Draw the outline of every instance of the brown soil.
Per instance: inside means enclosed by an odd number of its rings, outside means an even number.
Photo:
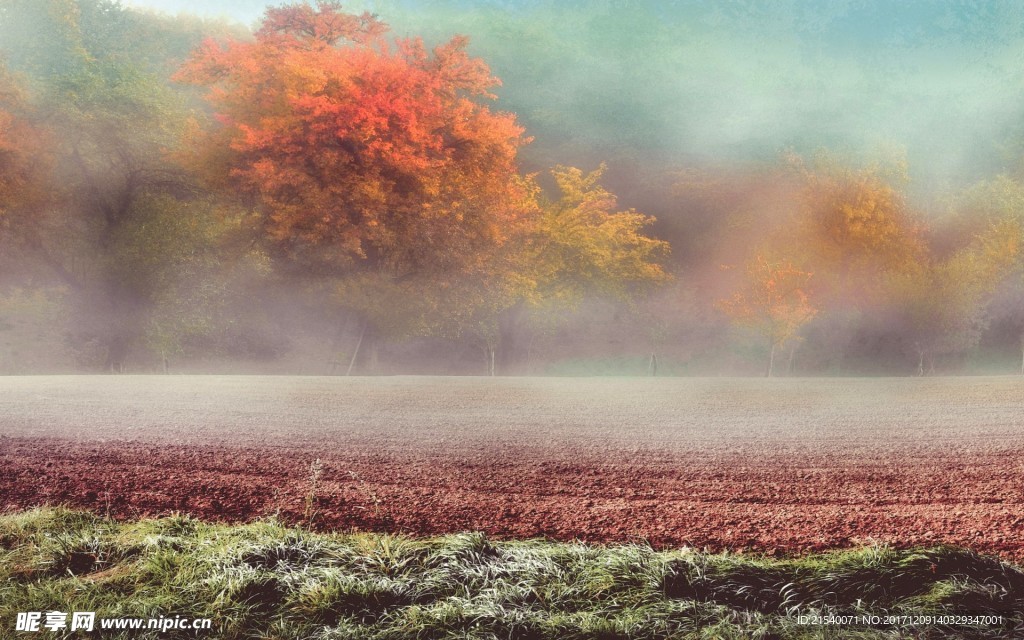
[[[182,512],[203,518],[236,521],[276,514],[290,522],[311,522],[316,529],[389,531],[423,535],[476,529],[501,538],[543,537],[608,542],[646,540],[657,546],[680,546],[787,554],[881,541],[903,546],[947,543],[1024,560],[1024,441],[1011,437],[971,436],[968,428],[955,437],[873,439],[868,446],[826,435],[786,438],[760,436],[744,441],[729,437],[671,442],[611,437],[525,437],[517,430],[436,432],[396,427],[381,433],[311,430],[298,437],[275,437],[233,424],[216,427],[217,437],[188,437],[152,427],[151,434],[97,429],[92,435],[64,427],[47,436],[22,403],[7,412],[7,430],[0,432],[0,511],[61,504],[126,518]],[[989,401],[989,425],[1017,429],[995,414]],[[313,489],[309,467],[318,458],[323,469]],[[998,405],[1010,413],[1020,409],[1014,400]],[[67,423],[77,423],[71,406]]]
[[[96,444],[50,439],[8,438],[0,441],[0,495],[8,510],[44,504],[64,504],[124,518],[182,512],[204,518],[244,520],[276,513],[292,523],[305,521],[311,461],[319,457],[323,469],[315,490],[312,519],[317,528],[370,530],[430,534],[476,529],[503,538],[544,536],[562,540],[621,541],[644,539],[658,546],[686,545],[714,549],[748,549],[776,553],[845,547],[874,540],[906,545],[949,543],[1018,558],[1024,557],[1024,494],[1019,467],[1023,452],[918,457],[894,455],[866,460],[822,453],[797,460],[785,455],[663,455],[615,450],[596,452],[508,448],[498,451],[474,451],[455,447],[411,453],[374,442],[352,443],[342,455],[315,448],[292,449],[214,446],[171,446],[129,442]]]

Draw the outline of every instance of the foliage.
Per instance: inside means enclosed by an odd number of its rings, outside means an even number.
[[[661,264],[670,249],[667,242],[643,235],[641,230],[655,222],[654,218],[640,213],[632,209],[616,212],[618,198],[599,183],[606,168],[604,164],[588,174],[574,167],[557,166],[552,172],[559,191],[559,198],[543,204],[534,249],[529,261],[538,283],[538,292],[542,297],[576,301],[588,292],[623,297],[638,295],[646,287],[665,282],[669,279]]]
[[[922,254],[921,226],[909,209],[902,193],[895,185],[905,182],[905,167],[899,160],[892,165],[876,164],[856,169],[828,154],[820,154],[809,166],[799,157],[791,157],[790,162],[803,180],[802,201],[792,233],[784,239],[807,254],[802,261],[818,275],[819,294],[833,305],[864,306],[876,301],[885,274],[914,264]]]
[[[177,75],[180,80],[207,87],[218,125],[196,135],[199,152],[190,160],[216,188],[234,187],[258,204],[262,217],[260,234],[283,269],[298,275],[338,278],[337,304],[356,311],[377,335],[387,337],[430,335],[478,340],[492,359],[500,339],[499,318],[513,307],[555,299],[573,302],[590,290],[621,295],[666,277],[658,261],[667,251],[667,244],[640,234],[653,220],[632,210],[615,213],[616,198],[598,183],[604,168],[589,174],[559,166],[553,173],[560,192],[558,201],[538,202],[539,189],[531,178],[518,176],[516,152],[527,141],[512,115],[492,112],[483,101],[497,83],[482,61],[466,55],[467,39],[458,36],[428,53],[420,40],[385,41],[386,26],[371,15],[345,14],[336,2],[270,8],[254,42],[207,43]]]
[[[399,277],[462,269],[502,243],[515,226],[523,200],[515,165],[516,150],[527,141],[512,115],[492,112],[480,99],[493,97],[488,90],[497,83],[481,60],[468,57],[465,38],[456,38],[428,53],[419,40],[399,40],[391,47],[382,39],[386,26],[373,17],[345,14],[336,2],[319,2],[315,10],[304,4],[271,9],[254,42],[231,41],[223,47],[208,41],[178,73],[179,80],[210,88],[207,97],[217,114],[217,126],[197,135],[198,155],[195,162],[214,184],[232,186],[261,204],[264,239],[291,260],[320,269],[361,267]]]
[[[712,318],[713,301],[732,294],[714,266],[749,262],[756,256],[782,256],[794,270],[815,275],[801,289],[816,310],[788,332],[810,371],[854,367],[880,352],[925,362],[975,352],[1020,352],[1024,372],[1024,190],[1017,176],[1002,174],[944,194],[911,176],[904,153],[863,158],[824,151],[769,165],[713,164],[687,155],[685,171],[667,164],[690,150],[730,147],[707,122],[682,122],[675,116],[724,101],[718,85],[652,83],[650,77],[697,77],[683,72],[636,74],[636,68],[669,72],[665,50],[691,71],[728,60],[734,39],[766,27],[781,32],[807,17],[759,11],[772,25],[720,9],[567,5],[479,8],[468,14],[450,3],[380,3],[403,32],[414,23],[425,39],[392,39],[387,25],[374,15],[348,13],[334,0],[270,7],[256,33],[222,22],[136,11],[117,0],[4,0],[0,13],[0,285],[60,290],[73,322],[71,349],[95,366],[121,367],[130,353],[244,353],[243,304],[259,290],[289,289],[249,318],[295,302],[333,323],[349,315],[371,342],[430,336],[481,348],[493,371],[536,348],[535,336],[585,334],[591,321],[573,312],[587,299],[611,300],[616,313],[633,316],[631,349],[652,352],[697,333],[723,345],[727,332]],[[676,310],[655,288],[676,277],[702,302]],[[836,138],[807,133],[802,125],[789,136],[800,152]],[[568,159],[578,164],[610,159],[591,172],[555,163]],[[752,316],[733,300],[733,319],[750,327]],[[556,166],[550,175],[521,175],[519,163],[529,168]],[[453,27],[474,34],[473,50],[465,37],[439,38]],[[519,117],[496,109],[495,95],[519,111]],[[522,121],[544,140],[528,147]],[[288,333],[257,317],[263,334]],[[777,329],[759,327],[774,351]],[[423,20],[426,6],[446,23]],[[710,32],[726,38],[707,49]],[[680,104],[680,86],[695,91]]]
[[[796,328],[809,322],[806,332],[809,348],[826,355],[833,370],[839,371],[854,340],[882,312],[894,290],[888,284],[927,258],[928,251],[922,223],[908,205],[900,186],[906,182],[906,168],[900,159],[860,166],[832,153],[821,152],[809,160],[792,154],[784,158],[788,171],[777,176],[791,195],[771,204],[782,211],[758,210],[755,228],[761,229],[763,217],[775,215],[779,222],[753,242],[758,255],[784,256],[791,271],[815,275],[798,290],[814,301],[814,313],[804,313],[798,300],[792,306]],[[731,317],[743,319],[742,304],[731,303]],[[769,336],[771,363],[775,349],[783,343]],[[771,272],[747,279],[773,281]],[[770,336],[774,331],[768,322],[759,332]],[[781,334],[795,335],[795,328],[781,330]]]
[[[7,40],[4,52],[26,72],[32,92],[21,95],[22,129],[11,129],[22,136],[13,147],[37,167],[32,183],[46,198],[27,207],[24,196],[18,224],[8,224],[7,241],[67,287],[76,322],[68,328],[72,349],[94,366],[120,369],[131,350],[150,343],[165,353],[187,333],[196,306],[182,303],[175,309],[182,317],[167,322],[168,303],[184,291],[176,284],[196,275],[196,260],[206,262],[204,277],[211,275],[215,238],[213,221],[199,219],[217,208],[197,202],[193,182],[168,156],[181,142],[186,121],[185,100],[160,77],[163,52],[137,47],[132,29],[145,20],[138,14],[106,0],[50,0],[40,3],[14,2],[5,6],[6,28],[48,27],[54,34],[53,46],[12,51]],[[45,143],[33,146],[25,133],[31,126]]]
[[[11,66],[35,78],[57,77],[73,73],[86,61],[108,61],[140,68],[165,78],[203,39],[210,37],[245,36],[244,30],[221,21],[198,18],[184,14],[176,16],[133,10],[117,0],[5,0],[0,7],[0,45]]]
[[[28,100],[24,90],[4,66],[0,63],[0,234],[25,233],[27,225],[31,224],[31,216],[49,201],[46,181],[49,176],[52,160],[49,148],[52,143],[45,129],[32,122],[29,112]]]
[[[983,298],[994,284],[986,277],[976,258],[968,252],[961,252],[945,261],[926,261],[892,276],[890,295],[897,310],[896,321],[905,327],[918,359],[918,375],[934,371],[934,356],[960,353],[976,345],[987,323]]]
[[[812,274],[798,269],[791,262],[771,261],[759,255],[747,270],[747,279],[744,287],[731,298],[719,301],[719,307],[737,324],[751,328],[767,339],[770,351],[767,375],[772,376],[776,350],[794,338],[799,330],[817,314],[817,310],[810,302],[808,287]]]
[[[56,257],[56,272],[76,293],[83,317],[76,329],[82,339],[97,339],[105,349],[105,366],[119,368],[141,336],[148,312],[156,297],[160,279],[156,271],[174,268],[173,263],[156,264],[203,248],[185,246],[198,236],[172,237],[140,232],[149,224],[151,232],[163,225],[164,212],[189,196],[188,179],[165,158],[165,152],[179,141],[183,125],[182,106],[157,79],[134,68],[110,62],[90,62],[74,73],[53,80],[45,94],[44,117],[60,142],[55,147],[62,187],[57,193],[61,203],[36,219],[51,231],[39,234],[47,254]],[[73,238],[56,231],[74,229]]]
[[[206,355],[248,355],[243,353],[231,353],[232,333],[243,327],[252,332],[256,311],[249,311],[249,321],[239,317],[243,298],[248,296],[256,283],[263,285],[269,273],[265,255],[243,243],[249,218],[245,212],[208,197],[181,201],[165,194],[143,196],[138,205],[140,214],[119,230],[113,244],[113,259],[121,268],[125,287],[146,296],[148,308],[141,338],[145,346],[163,358],[165,367],[168,356],[187,353],[190,346]]]
[[[945,282],[922,283],[931,288],[931,293],[920,292],[919,297],[930,295],[943,298],[933,316],[924,321],[927,328],[943,322],[947,328],[945,343],[941,348],[926,351],[962,352],[976,345],[981,338],[979,334],[993,324],[1011,331],[1014,344],[1008,346],[1021,349],[1022,374],[1024,371],[1024,254],[1021,250],[1024,239],[1024,186],[1003,174],[991,180],[981,182],[956,194],[944,219],[935,243],[939,252],[944,250],[949,253],[944,269],[948,272]]]

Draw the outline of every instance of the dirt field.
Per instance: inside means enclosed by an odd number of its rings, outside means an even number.
[[[65,504],[123,517],[181,512],[236,521],[275,513],[294,522],[310,517],[317,528],[357,528],[429,534],[470,529],[501,537],[547,537],[596,541],[648,540],[655,544],[788,553],[854,545],[874,540],[906,545],[950,543],[1021,560],[1024,552],[1024,379],[1014,377],[906,379],[795,379],[339,378],[114,376],[108,377],[0,377],[0,509],[15,510],[42,504]],[[314,486],[309,467],[318,458],[322,468]]]

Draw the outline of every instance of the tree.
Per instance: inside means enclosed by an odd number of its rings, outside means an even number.
[[[120,0],[4,0],[0,5],[0,44],[11,67],[37,78],[59,76],[72,72],[85,59],[112,62],[136,67],[164,78],[203,40],[208,37],[245,36],[249,30],[222,20],[200,18],[186,14],[171,15],[135,10],[124,6]]]
[[[958,193],[951,204],[949,212],[941,222],[940,236],[947,251],[969,252],[974,255],[986,278],[986,313],[993,338],[1003,346],[1019,349],[1021,357],[1020,372],[1024,375],[1024,247],[1024,185],[1004,174],[993,179],[980,182]]]
[[[186,119],[184,100],[155,73],[135,63],[125,54],[131,17],[119,4],[102,0],[48,0],[36,4],[18,0],[4,6],[5,30],[38,32],[46,26],[55,34],[55,46],[12,51],[4,41],[5,54],[15,59],[28,76],[33,91],[23,97],[24,120],[45,140],[30,153],[39,169],[36,184],[47,195],[44,203],[22,208],[19,224],[7,226],[8,241],[31,260],[42,262],[65,287],[75,324],[70,328],[71,346],[111,370],[121,370],[131,350],[147,342],[152,314],[169,276],[191,256],[211,251],[211,245],[191,245],[199,237],[188,224],[166,225],[166,221],[179,213],[184,220],[197,210],[188,204],[197,196],[194,183],[169,155],[180,145]],[[180,235],[157,235],[157,228],[176,231]]]
[[[156,196],[187,200],[192,194],[188,178],[166,156],[179,143],[184,122],[182,104],[157,79],[134,68],[112,63],[87,63],[79,72],[55,80],[48,92],[45,117],[60,135],[58,171],[63,183],[63,205],[54,214],[63,226],[77,230],[76,247],[50,233],[48,243],[61,247],[50,251],[64,256],[70,283],[85,310],[79,330],[82,337],[98,340],[106,353],[104,367],[120,370],[131,349],[140,340],[155,290],[153,277],[122,258],[127,254],[154,250],[146,266],[153,267],[160,252],[153,248],[126,246],[145,237],[131,232],[160,214],[167,201]],[[158,241],[164,246],[175,239],[163,238]]]
[[[961,353],[975,346],[988,323],[985,298],[990,292],[995,283],[985,265],[971,251],[961,251],[945,261],[930,259],[891,275],[889,285],[895,310],[894,318],[910,338],[917,360],[917,374],[924,375],[934,371],[936,356]]]
[[[254,42],[207,43],[180,71],[178,80],[206,87],[217,125],[196,135],[198,151],[191,160],[214,186],[235,189],[255,204],[261,216],[260,236],[282,269],[302,278],[335,279],[342,305],[359,313],[362,324],[358,345],[375,337],[433,335],[480,340],[492,371],[511,316],[537,300],[578,298],[585,290],[626,291],[636,284],[665,277],[655,259],[667,246],[639,233],[652,220],[633,211],[615,212],[616,198],[597,184],[604,168],[590,174],[559,166],[554,172],[561,196],[553,202],[539,202],[537,185],[517,173],[516,152],[528,141],[513,115],[492,112],[485,103],[497,83],[483,62],[466,55],[466,39],[458,36],[428,53],[419,39],[385,42],[386,26],[373,16],[345,14],[337,2],[321,1],[315,5],[292,5],[269,10]]]
[[[483,269],[451,286],[447,293],[457,301],[446,308],[454,313],[442,324],[452,336],[470,335],[483,348],[492,375],[499,363],[504,371],[514,370],[532,342],[538,326],[558,316],[558,312],[574,309],[587,297],[612,299],[631,303],[670,278],[661,265],[670,248],[667,242],[646,236],[642,231],[655,220],[632,209],[617,211],[618,199],[600,183],[605,168],[604,164],[588,173],[573,167],[559,166],[550,171],[558,190],[554,197],[546,197],[532,179],[526,184],[534,205],[527,208],[529,214],[510,241],[490,255]]]
[[[720,300],[718,306],[738,325],[751,328],[766,339],[769,349],[766,377],[773,376],[776,351],[796,336],[799,330],[817,314],[817,309],[809,302],[808,287],[812,274],[797,268],[789,261],[771,261],[759,255],[756,260],[747,268],[745,285],[731,298]]]
[[[881,274],[912,263],[922,253],[921,226],[910,211],[897,185],[905,181],[905,166],[901,163],[890,166],[878,164],[854,169],[832,157],[820,155],[810,167],[798,158],[791,160],[803,178],[802,206],[797,223],[797,241],[807,253],[809,262],[833,290],[832,295],[847,298],[855,296],[870,298],[877,289]]]
[[[50,151],[51,140],[45,129],[32,122],[26,93],[4,67],[0,64],[0,234],[28,236],[33,215],[46,205],[49,200],[47,185],[53,161]]]
[[[5,0],[0,7],[0,45],[8,62],[13,68],[30,74],[34,77],[52,77],[70,72],[83,60],[89,56],[83,37],[83,31],[81,27],[82,7],[78,0]],[[95,5],[101,3],[106,8],[112,8],[112,3],[100,0]]]
[[[196,133],[192,163],[213,187],[236,191],[254,205],[260,216],[258,235],[282,271],[301,279],[335,279],[342,305],[361,316],[360,340],[424,333],[430,308],[445,304],[439,296],[450,283],[480,274],[508,239],[518,235],[532,203],[516,165],[516,151],[527,142],[513,115],[493,112],[486,103],[496,82],[483,62],[466,54],[467,39],[459,36],[428,53],[418,38],[385,42],[386,25],[370,15],[345,14],[338,2],[322,1],[315,6],[300,4],[268,9],[253,42],[205,43],[176,75],[178,80],[208,88],[207,98],[215,114],[216,125]],[[428,307],[383,305],[404,297],[403,290]]]
[[[604,165],[589,174],[572,167],[557,167],[551,172],[558,189],[557,197],[546,199],[532,179],[525,179],[523,187],[528,199],[521,207],[526,214],[507,241],[478,256],[477,266],[426,281],[412,279],[386,286],[356,286],[345,294],[351,298],[373,292],[360,306],[372,310],[375,326],[392,326],[391,335],[427,335],[470,341],[482,351],[489,374],[514,368],[523,334],[534,330],[538,315],[548,317],[558,309],[572,309],[587,297],[603,297],[628,301],[637,299],[654,286],[669,281],[661,263],[670,248],[666,242],[645,236],[641,230],[655,220],[633,210],[617,211],[617,198],[600,184]]]
[[[529,290],[500,316],[500,341],[508,366],[518,354],[517,338],[522,332],[523,316],[532,316],[535,325],[557,317],[557,309],[574,309],[586,298],[604,298],[633,305],[656,287],[672,280],[663,265],[670,249],[668,242],[643,234],[656,220],[633,209],[618,210],[618,197],[601,184],[607,166],[602,163],[596,170],[588,172],[569,166],[557,166],[550,172],[558,189],[554,198],[546,198],[538,193],[539,213],[531,234],[521,245],[523,252],[518,261],[520,274],[529,282]],[[527,334],[528,344],[534,338]]]
[[[925,254],[925,244],[922,239],[922,226],[907,204],[899,186],[906,181],[906,167],[902,161],[855,167],[827,154],[819,154],[810,164],[797,157],[789,158],[799,184],[798,201],[791,220],[782,226],[770,244],[781,254],[790,256],[803,268],[815,273],[811,294],[823,312],[815,323],[815,328],[833,354],[832,365],[837,371],[842,368],[848,347],[865,318],[872,316],[885,302],[886,284],[892,275],[913,267]]]
[[[668,280],[661,262],[669,251],[668,243],[642,234],[642,230],[655,222],[654,218],[633,210],[615,211],[618,205],[616,197],[599,183],[607,166],[603,165],[588,174],[574,167],[559,166],[551,171],[559,191],[559,197],[542,205],[533,254],[530,260],[534,267],[539,292],[545,297],[573,301],[589,293],[625,297],[639,293],[642,288]]]
[[[264,237],[279,255],[306,269],[334,272],[382,271],[399,278],[430,271],[462,268],[488,248],[501,243],[520,214],[515,155],[526,140],[512,115],[494,113],[479,99],[492,97],[488,90],[496,83],[483,63],[466,55],[466,38],[455,38],[428,54],[419,40],[400,40],[392,47],[383,42],[386,26],[370,15],[356,16],[342,12],[339,3],[323,1],[316,6],[294,5],[269,9],[254,42],[206,43],[180,71],[177,79],[210,88],[207,97],[216,113],[218,125],[200,135],[197,162],[211,181],[237,189],[261,207]]]

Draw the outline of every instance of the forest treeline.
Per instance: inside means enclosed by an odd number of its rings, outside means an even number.
[[[630,188],[608,178],[617,157],[593,157],[565,140],[593,138],[585,129],[535,139],[510,107],[531,88],[500,87],[485,59],[469,53],[470,33],[430,42],[392,34],[382,16],[352,13],[334,1],[270,7],[254,31],[221,21],[141,12],[108,0],[3,0],[0,17],[0,372],[101,371],[265,371],[318,374],[370,373],[929,374],[980,370],[1024,372],[1024,183],[1005,173],[929,195],[926,208],[911,194],[906,155],[886,151],[867,159],[831,151],[782,150],[761,162],[668,162],[653,153]]]

